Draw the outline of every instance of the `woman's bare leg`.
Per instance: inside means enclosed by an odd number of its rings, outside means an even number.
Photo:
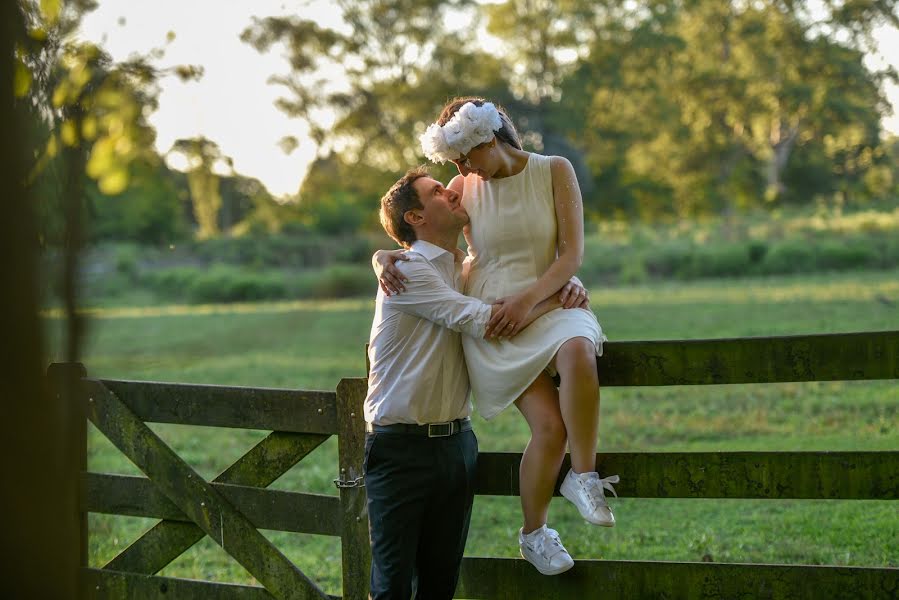
[[[578,337],[566,341],[559,349],[555,358],[555,367],[561,379],[561,383],[558,391],[561,415],[567,432],[572,468],[577,474],[596,471],[596,453],[599,422],[599,386],[594,342],[586,338]]]
[[[559,471],[566,452],[566,431],[560,410],[558,393],[551,379],[544,371],[516,401],[516,405],[525,418],[531,430],[531,437],[524,451],[520,466],[520,495],[524,521],[523,533],[529,533],[547,523],[548,510]]]

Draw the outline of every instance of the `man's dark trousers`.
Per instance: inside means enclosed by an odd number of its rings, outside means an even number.
[[[372,553],[370,598],[376,600],[387,599],[410,600],[414,591],[417,600],[440,600],[452,598],[457,582],[469,525],[473,500],[478,446],[474,432],[470,430],[443,437],[432,437],[403,433],[367,433],[364,464]]]

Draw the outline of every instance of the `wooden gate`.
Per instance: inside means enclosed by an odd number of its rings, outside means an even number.
[[[88,568],[84,535],[82,596],[88,598],[269,598],[329,598],[307,577],[257,530],[262,529],[339,536],[343,538],[344,589],[365,589],[356,567],[370,562],[363,488],[342,486],[340,497],[265,489],[332,435],[339,435],[340,480],[353,483],[360,476],[364,436],[361,411],[340,400],[357,394],[88,379],[80,365],[51,365],[50,379],[59,382],[66,368],[76,368],[81,376],[79,394],[89,420],[147,476],[138,477],[87,472],[86,435],[82,460],[82,531],[87,532],[87,512],[93,512],[163,519],[102,568]],[[148,422],[273,430],[270,434],[210,482],[205,480],[147,426]],[[265,587],[160,577],[155,574],[207,534]],[[351,392],[358,386],[341,384]]]
[[[86,539],[86,513],[97,512],[158,518],[163,520],[102,568],[89,568],[83,545],[83,596],[90,598],[306,598],[328,597],[258,532],[257,528],[341,536],[344,598],[366,598],[370,558],[364,488],[360,486],[364,433],[362,413],[366,379],[342,379],[335,393],[89,379],[80,365],[51,365],[50,380],[63,381],[66,369],[79,369],[80,395],[88,418],[146,474],[146,478],[87,472],[84,442],[82,526]],[[899,568],[597,560],[578,560],[573,570],[557,577],[543,577],[522,559],[465,558],[457,596],[463,598],[896,598],[899,594]],[[598,454],[600,472],[620,474],[619,496],[650,498],[853,499],[899,500],[899,451],[876,452],[647,452]],[[899,332],[886,332],[738,339],[607,343],[599,365],[602,386],[696,385],[849,380],[899,379]],[[173,423],[272,430],[271,434],[213,480],[206,482],[148,427],[145,422]],[[207,534],[265,586],[225,584],[161,577],[154,574]],[[338,435],[338,479],[344,482],[339,497],[264,489],[331,435]],[[520,453],[480,453],[477,494],[517,496]]]

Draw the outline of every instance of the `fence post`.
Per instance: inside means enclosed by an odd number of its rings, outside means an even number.
[[[365,599],[368,595],[371,556],[370,551],[365,487],[340,487],[342,531],[341,538],[343,599],[348,600]],[[350,482],[362,477],[365,433],[364,428],[363,405],[367,390],[366,378],[341,379],[336,390],[338,433],[339,480]]]
[[[75,478],[72,483],[76,486],[74,493],[75,503],[72,509],[77,513],[71,516],[72,522],[77,524],[77,562],[79,569],[87,568],[89,562],[88,547],[88,516],[86,511],[82,510],[82,499],[83,475],[87,470],[87,416],[85,399],[81,391],[81,380],[87,376],[86,368],[80,363],[52,363],[47,369],[47,377],[49,392],[61,410],[65,438],[62,442],[68,464],[65,472]],[[78,579],[82,577],[79,572]]]

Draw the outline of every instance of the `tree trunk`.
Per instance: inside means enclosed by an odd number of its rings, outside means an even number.
[[[38,308],[38,240],[32,202],[26,187],[26,115],[13,99],[14,44],[26,35],[19,2],[0,2],[0,131],[5,132],[0,141],[0,188],[4,199],[0,227],[0,310],[0,393],[4,427],[0,437],[0,471],[2,475],[0,509],[6,520],[0,531],[0,545],[4,550],[0,568],[4,598],[79,598],[79,568],[83,550],[79,517],[77,464],[71,455],[74,426],[86,427],[86,421],[74,414],[75,404],[66,404],[65,398],[50,394],[43,375],[44,354]]]
[[[771,155],[766,164],[766,195],[770,201],[779,198],[787,191],[782,179],[782,174],[787,164],[799,132],[799,125],[791,127],[785,124],[782,119],[777,119],[772,126],[771,137]]]

